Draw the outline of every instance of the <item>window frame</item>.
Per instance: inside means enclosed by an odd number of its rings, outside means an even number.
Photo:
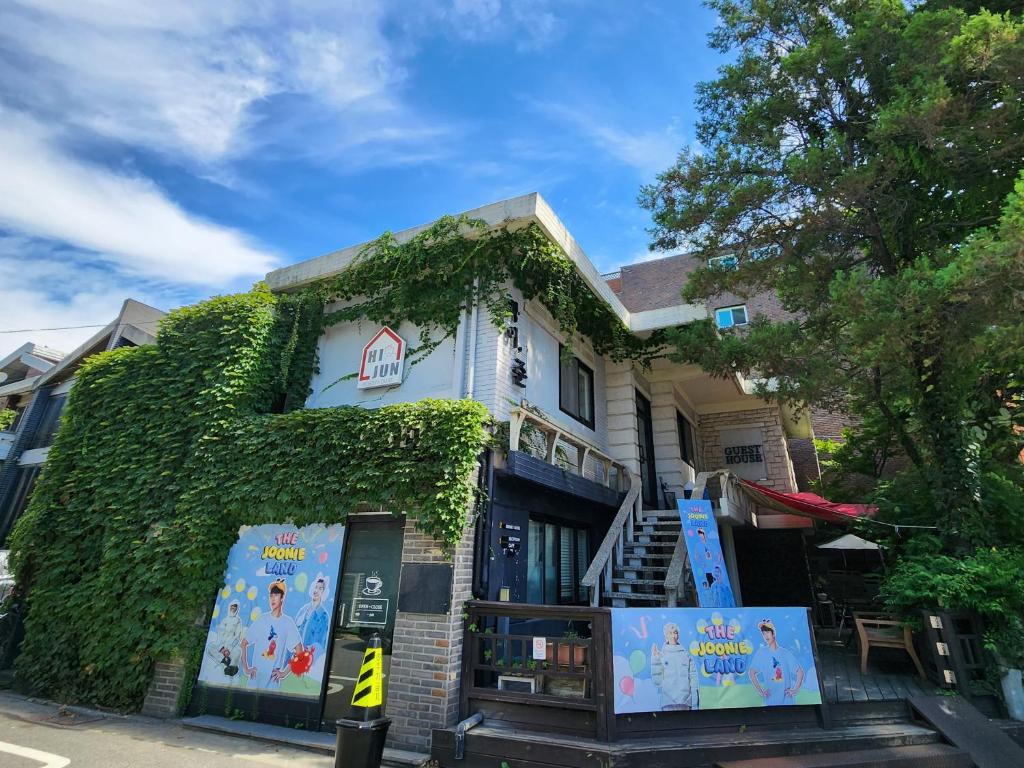
[[[530,513],[527,522],[527,542],[531,540],[530,531],[532,524],[540,527],[541,572],[540,585],[542,605],[570,606],[587,605],[588,597],[580,583],[589,566],[592,542],[591,527],[583,522],[569,520],[548,515]],[[572,580],[573,588],[573,595],[569,602],[563,602],[561,592],[563,555],[561,546],[563,528],[571,531],[570,540],[571,544],[570,561],[574,570],[579,571]],[[554,528],[555,553],[554,558],[554,602],[548,602],[547,597],[548,572],[547,553],[549,545],[547,538],[549,526]],[[587,549],[586,556],[586,566],[580,571],[579,550],[580,546],[579,531],[585,532]],[[529,573],[527,573],[526,596],[530,601]],[[532,558],[533,553],[527,557]]]
[[[719,271],[736,271],[739,267],[739,258],[734,254],[725,254],[717,256],[711,257],[707,260],[707,265],[709,269]]]
[[[677,410],[677,430],[680,448],[680,458],[686,465],[695,470],[697,461],[696,452],[696,443],[694,429],[692,424],[684,414]]]
[[[742,327],[748,325],[750,321],[749,311],[746,304],[740,304],[738,305],[732,305],[718,308],[714,310],[716,327],[720,330],[724,330],[736,327]],[[729,312],[732,322],[728,325],[722,325],[719,320],[719,315],[724,312]],[[743,310],[744,322],[735,322],[735,310]]]
[[[571,417],[591,430],[595,429],[596,408],[595,399],[595,378],[593,369],[581,360],[576,355],[572,355],[570,360],[566,360],[564,345],[559,344],[559,377],[558,381],[559,399],[559,407],[560,411]],[[580,370],[585,371],[587,376],[587,391],[589,407],[589,418],[585,415],[573,412],[563,400],[564,385],[563,378],[566,362],[574,366],[576,377],[575,385],[578,397],[580,382]]]

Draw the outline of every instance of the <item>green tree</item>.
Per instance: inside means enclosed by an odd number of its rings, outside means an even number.
[[[683,291],[688,300],[709,299],[726,290],[743,295],[773,290],[790,314],[785,320],[757,321],[740,333],[717,333],[709,321],[684,327],[673,333],[677,356],[721,374],[736,370],[762,379],[764,393],[788,402],[818,404],[868,416],[876,434],[882,424],[927,486],[940,523],[975,542],[987,537],[981,478],[988,462],[1007,464],[1021,446],[1012,422],[1020,418],[1024,293],[1024,180],[1013,191],[1024,161],[1024,26],[1019,11],[1000,14],[948,2],[906,3],[896,0],[710,0],[720,19],[710,44],[733,57],[715,80],[698,86],[698,148],[683,150],[675,164],[641,192],[641,203],[653,212],[654,249],[691,249],[700,260],[724,253],[736,255],[736,268],[701,268]]]

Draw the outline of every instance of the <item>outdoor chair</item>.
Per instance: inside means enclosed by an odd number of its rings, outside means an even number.
[[[871,647],[901,648],[909,654],[921,678],[926,679],[924,670],[914,648],[912,634],[909,626],[889,615],[880,613],[854,612],[853,616],[860,647],[861,674],[866,676],[868,654]]]

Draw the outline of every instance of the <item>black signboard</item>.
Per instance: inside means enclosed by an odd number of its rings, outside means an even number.
[[[402,567],[398,609],[405,612],[432,614],[446,614],[450,611],[453,573],[452,564],[404,563]]]

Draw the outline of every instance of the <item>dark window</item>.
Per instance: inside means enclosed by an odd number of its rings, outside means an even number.
[[[13,420],[9,426],[4,431],[12,433],[17,432],[21,421],[27,409],[24,405],[14,406],[15,415]]]
[[[0,519],[0,546],[4,543],[15,523],[27,507],[32,495],[40,470],[40,466],[19,468],[15,489],[7,515]]]
[[[575,525],[531,518],[529,522],[528,539],[528,602],[532,604],[558,604],[569,605],[586,603],[587,596],[580,583],[590,564],[589,529]]]
[[[594,384],[593,371],[575,357],[565,355],[564,350],[560,345],[560,370],[559,375],[560,409],[592,429],[594,428]]]
[[[696,457],[693,427],[685,417],[677,412],[677,418],[678,436],[680,447],[681,460],[692,467],[696,467]]]
[[[42,448],[52,445],[60,424],[60,417],[67,398],[66,393],[49,397],[34,437],[31,444],[31,448]]]

